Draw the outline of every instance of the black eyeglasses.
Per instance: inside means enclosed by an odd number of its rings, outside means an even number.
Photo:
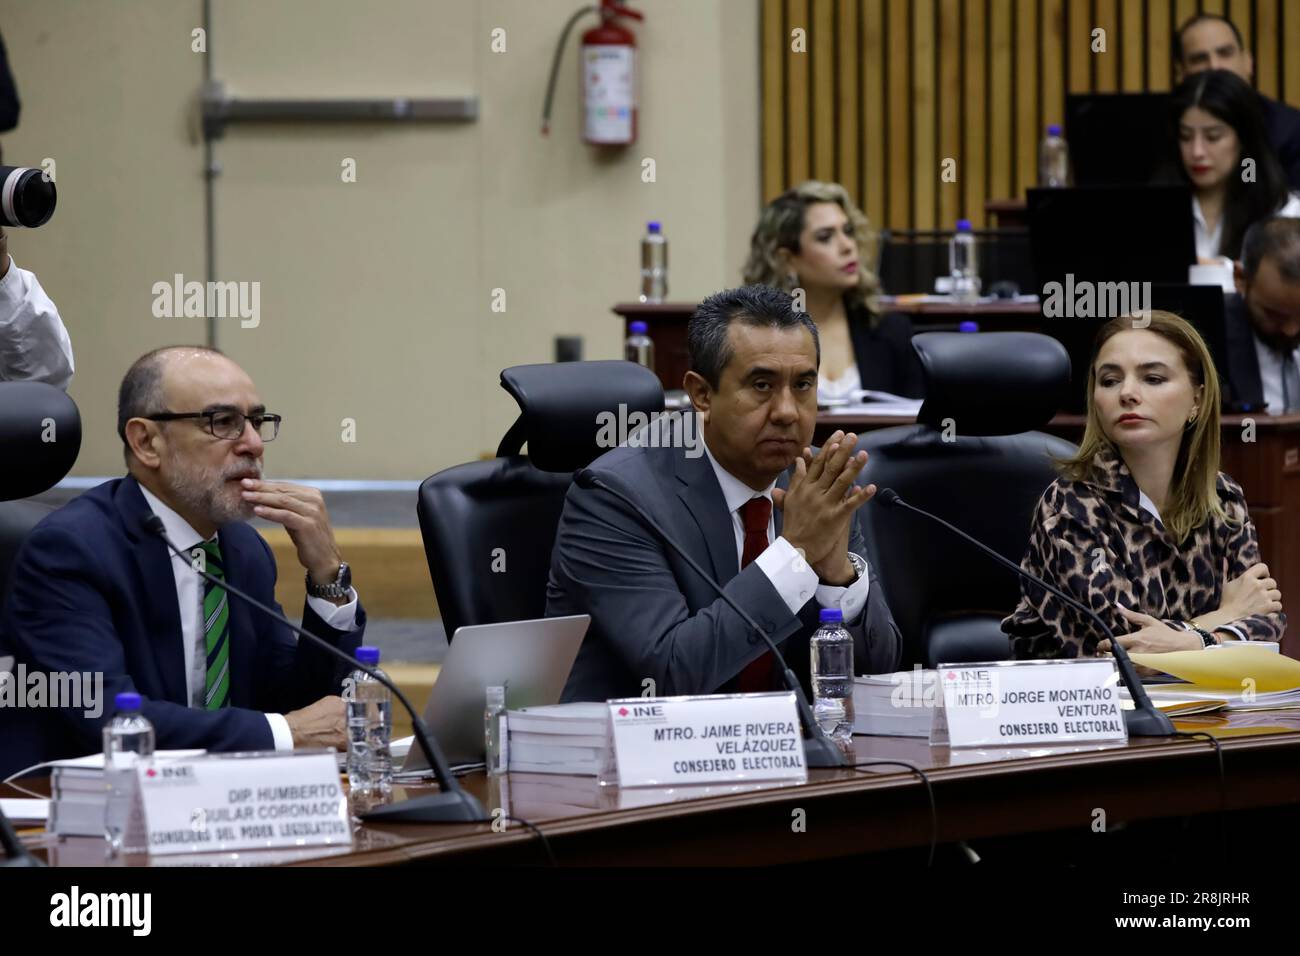
[[[189,419],[199,419],[206,420],[206,429],[216,438],[228,440],[238,440],[243,434],[246,421],[250,422],[263,442],[270,442],[277,438],[282,415],[259,412],[248,415],[234,409],[224,408],[200,412],[184,413],[166,412],[142,417],[152,421],[169,421]]]

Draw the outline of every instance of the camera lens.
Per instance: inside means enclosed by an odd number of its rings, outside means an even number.
[[[39,227],[49,220],[55,208],[57,195],[54,182],[45,178],[42,170],[37,168],[0,166],[0,224],[7,226]]]

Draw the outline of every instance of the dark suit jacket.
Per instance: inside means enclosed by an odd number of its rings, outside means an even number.
[[[911,320],[903,313],[886,313],[878,317],[873,328],[871,314],[864,309],[856,308],[849,311],[849,328],[862,388],[887,392],[911,398],[924,398],[924,381],[921,366],[911,343],[914,330]]]
[[[1259,407],[1264,401],[1262,383],[1253,330],[1243,298],[1237,293],[1225,295],[1225,335],[1228,368],[1227,372],[1229,398],[1235,402],[1246,402]],[[1266,409],[1273,414],[1281,413],[1279,409]]]
[[[1300,190],[1300,111],[1288,105],[1264,96],[1260,96],[1268,138],[1282,166],[1291,190]]]
[[[162,541],[139,528],[141,519],[152,512],[133,477],[111,480],[92,489],[42,520],[24,542],[12,571],[0,621],[0,644],[31,672],[103,672],[103,712],[96,718],[85,717],[82,710],[0,708],[0,777],[45,760],[83,755],[102,749],[102,727],[112,719],[115,694],[133,689],[144,697],[144,714],[154,725],[158,749],[197,748],[220,751],[273,749],[273,737],[264,712],[286,713],[340,690],[346,667],[233,595],[229,602],[231,705],[215,712],[188,707],[179,607],[168,552]],[[218,532],[228,582],[275,608],[276,566],[269,546],[251,526],[232,522]],[[328,627],[307,607],[302,626],[351,654],[359,645],[366,619],[358,606],[356,631],[344,633]]]
[[[588,612],[593,618],[563,693],[563,701],[595,701],[643,694],[642,680],[653,678],[657,695],[709,694],[726,688],[742,669],[766,650],[760,639],[718,595],[630,509],[608,492],[574,486],[568,492],[555,543],[548,586],[547,617]],[[814,598],[794,615],[757,564],[740,571],[732,520],[717,479],[701,443],[699,457],[689,458],[681,448],[616,448],[590,466],[605,481],[641,503],[778,643],[793,671],[808,688],[809,639],[818,626],[819,606]],[[859,621],[847,626],[855,640],[854,664],[858,674],[895,671],[901,656],[901,638],[872,569],[868,602]],[[849,547],[866,558],[864,540],[855,518]],[[781,533],[781,510],[774,511],[776,535]],[[778,479],[778,488],[788,485],[788,474]]]

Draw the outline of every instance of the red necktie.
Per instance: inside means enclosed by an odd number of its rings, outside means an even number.
[[[764,496],[749,500],[738,509],[742,522],[744,534],[741,566],[742,570],[755,560],[768,546],[767,532],[771,514],[772,502]],[[772,689],[774,660],[770,651],[765,651],[761,656],[746,666],[738,676],[737,688],[740,693],[766,692]]]

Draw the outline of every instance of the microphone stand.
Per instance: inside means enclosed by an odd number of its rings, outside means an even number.
[[[711,586],[748,626],[764,640],[776,660],[780,662],[784,683],[793,692],[801,722],[808,736],[804,740],[805,763],[810,768],[845,767],[849,765],[844,753],[825,733],[817,723],[801,686],[771,637],[698,563],[672,536],[632,498],[609,485],[589,469],[582,469],[575,476],[575,481],[583,488],[599,488],[612,494],[636,512],[702,578]]]
[[[479,801],[463,789],[452,774],[434,737],[428,733],[423,721],[403,692],[383,672],[365,665],[318,636],[291,622],[287,617],[228,583],[190,564],[194,571],[200,576],[267,614],[313,644],[352,667],[367,674],[385,686],[401,704],[411,717],[414,736],[434,772],[442,793],[419,797],[375,808],[359,816],[363,821],[396,822],[469,822],[488,821],[489,817]],[[162,521],[157,515],[149,514],[141,522],[145,530],[161,539],[172,552],[188,561],[188,556],[169,539]]]
[[[1033,582],[1089,617],[1105,635],[1109,641],[1121,677],[1134,705],[1134,709],[1123,712],[1129,736],[1174,736],[1177,732],[1169,717],[1153,705],[1139,678],[1127,651],[1116,639],[1104,620],[1090,608],[1064,591],[1025,570],[996,551],[940,517],[907,502],[891,489],[883,488],[875,496],[884,507],[900,507],[934,521],[964,539],[1014,573]]]

